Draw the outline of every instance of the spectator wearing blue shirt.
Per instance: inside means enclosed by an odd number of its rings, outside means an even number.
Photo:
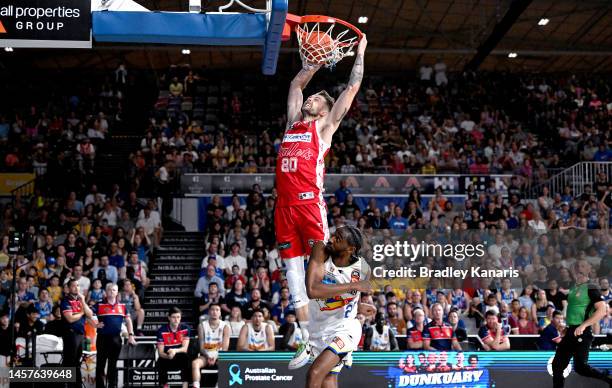
[[[4,116],[0,116],[0,140],[7,140],[10,128],[9,124]]]
[[[520,246],[518,256],[515,258],[514,263],[516,269],[518,269],[521,276],[526,275],[524,271],[528,265],[532,264],[533,260],[531,253],[531,246],[525,243]]]
[[[208,293],[203,294],[199,302],[199,313],[202,317],[202,315],[208,315],[208,311],[211,305],[216,304],[220,306],[225,303],[224,297],[220,294],[219,290],[220,286],[216,283],[212,282],[209,284]]]
[[[340,187],[336,190],[334,194],[339,204],[343,204],[347,198],[348,194],[351,194],[351,190],[347,188],[346,180],[343,178],[340,182]]]
[[[116,267],[110,264],[108,256],[103,256],[100,258],[100,262],[99,266],[94,269],[93,274],[94,279],[98,278],[98,274],[101,269],[105,270],[106,279],[114,283],[118,283],[118,272]]]
[[[120,275],[121,278],[125,278],[126,268],[126,260],[125,258],[118,249],[118,244],[112,241],[108,259],[110,265],[115,267]]]
[[[408,226],[408,221],[406,218],[402,217],[402,210],[399,206],[394,208],[394,216],[392,217],[388,220],[389,228],[394,230],[396,233],[400,233],[404,231]]]
[[[198,298],[202,298],[203,294],[207,293],[209,288],[209,283],[215,283],[218,285],[222,285],[224,284],[223,280],[216,275],[216,268],[212,265],[208,265],[206,275],[199,278],[194,292],[194,296]],[[222,286],[218,288],[221,296],[225,296],[225,290]]]
[[[159,357],[157,363],[159,378],[159,384],[164,388],[168,387],[168,371],[177,370],[181,370],[181,375],[182,387],[187,388],[191,377],[191,367],[187,352],[188,352],[190,332],[189,327],[181,323],[182,313],[178,307],[172,306],[168,312],[168,319],[169,323],[160,327],[157,332],[157,349]]]
[[[563,323],[563,313],[558,310],[553,311],[552,321],[541,333],[537,343],[539,350],[547,350],[549,351],[556,350],[557,346],[562,339]]]
[[[271,314],[273,319],[278,326],[286,324],[286,318],[289,313],[295,314],[293,303],[290,299],[290,292],[288,288],[284,287],[280,291],[280,298],[279,303],[275,305],[273,309]]]
[[[608,161],[612,160],[612,150],[606,147],[603,143],[599,145],[598,151],[595,152],[593,160],[602,162],[604,161]]]
[[[52,315],[53,304],[50,299],[49,293],[47,289],[39,289],[39,300],[34,303],[34,307],[35,306],[39,314],[40,319],[46,323],[47,318]]]
[[[36,300],[35,296],[32,292],[28,291],[28,284],[26,278],[21,277],[18,282],[18,290],[16,294],[16,299],[18,304],[28,304]]]

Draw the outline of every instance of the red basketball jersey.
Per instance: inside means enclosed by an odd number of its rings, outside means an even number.
[[[323,186],[325,170],[325,164],[324,159],[330,148],[319,136],[315,121],[306,122],[299,121],[294,123],[285,133],[282,141],[277,159],[276,174],[276,185],[278,193],[278,200],[276,206],[283,207],[323,202]]]

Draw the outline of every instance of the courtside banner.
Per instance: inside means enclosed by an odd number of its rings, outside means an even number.
[[[339,387],[384,387],[388,388],[415,387],[433,388],[437,387],[454,388],[523,388],[552,386],[552,373],[551,364],[555,353],[546,351],[470,352],[438,352],[412,351],[408,352],[353,352],[353,367],[343,369],[339,377]],[[288,370],[287,365],[293,354],[276,352],[247,353],[235,352],[220,353],[219,370],[219,386],[228,387],[299,387],[304,385],[309,366],[296,370]],[[598,380],[583,377],[576,374],[571,363],[566,370],[566,386],[574,388],[606,388],[606,384]],[[612,358],[609,353],[597,351],[590,352],[589,362],[592,366],[600,368],[612,368]]]
[[[433,195],[438,188],[446,195],[462,195],[467,193],[471,186],[480,193],[490,187],[491,182],[495,183],[494,188],[501,194],[507,194],[507,188],[510,183],[511,175],[497,175],[493,174],[488,176],[478,175],[407,175],[395,174],[391,175],[379,174],[360,174],[356,175],[346,174],[325,174],[325,188],[327,193],[332,193],[340,187],[340,182],[344,180],[348,189],[355,195],[407,195],[414,189],[418,189],[422,195]],[[274,186],[274,174],[182,174],[181,179],[181,192],[188,195],[211,194],[227,194],[248,192],[254,184],[258,184],[264,192],[269,192]]]
[[[87,0],[3,0],[0,4],[0,46],[9,47],[38,48],[92,48],[91,29],[91,2]]]

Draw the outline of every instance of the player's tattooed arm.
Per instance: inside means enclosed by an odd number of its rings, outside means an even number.
[[[299,120],[301,117],[301,110],[303,103],[303,90],[310,81],[320,66],[305,65],[291,82],[289,90],[287,106],[287,128],[294,122]]]
[[[352,70],[348,84],[348,87],[354,87],[354,86],[358,87],[361,83],[363,78],[364,70],[364,53],[359,53],[356,57]]]
[[[364,70],[364,55],[367,44],[367,40],[364,34],[358,46],[356,57],[346,89],[340,94],[337,101],[332,108],[325,126],[325,132],[323,133],[324,141],[330,144],[332,135],[336,131],[345,115],[347,114],[352,104],[354,99],[358,92],[363,78]]]

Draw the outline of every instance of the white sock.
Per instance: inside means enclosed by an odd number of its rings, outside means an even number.
[[[309,333],[308,329],[309,321],[302,321],[299,323],[302,335],[302,338],[303,342],[308,342],[309,340]]]
[[[193,388],[200,388],[200,382],[195,382],[194,380],[193,384]]]

